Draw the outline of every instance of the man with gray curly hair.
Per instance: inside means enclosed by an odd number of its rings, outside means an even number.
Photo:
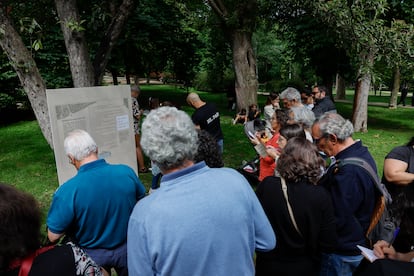
[[[356,245],[368,246],[365,237],[374,208],[375,200],[375,184],[369,174],[362,167],[352,164],[348,164],[336,170],[337,166],[330,166],[325,175],[320,182],[330,192],[335,211],[336,223],[336,229],[338,238],[338,242],[336,248],[333,253],[323,255],[322,260],[322,264],[321,275],[351,275],[363,258]],[[369,163],[375,172],[378,171],[375,162],[367,147],[363,146],[361,140],[353,140],[352,135],[354,130],[351,121],[344,119],[341,115],[334,113],[325,113],[312,125],[312,134],[314,142],[318,147],[322,151],[328,156],[334,156],[337,161],[347,158],[359,158],[364,160]]]
[[[287,88],[281,92],[280,96],[279,96],[282,101],[283,105],[283,106],[285,109],[289,109],[292,107],[301,107],[305,108],[301,101],[301,97],[300,93],[296,88],[292,87],[289,87]]]
[[[313,112],[307,108],[301,107],[291,107],[290,110],[290,116],[293,121],[301,125],[305,131],[306,137],[310,142],[314,142],[313,141],[311,134],[311,128],[315,120],[315,117]]]
[[[232,168],[210,168],[202,161],[196,164],[194,160],[198,146],[198,141],[196,128],[191,119],[186,113],[173,107],[161,107],[150,112],[142,125],[142,146],[146,155],[158,165],[163,174],[160,185],[156,193],[152,193],[136,205],[130,219],[128,229],[128,268],[131,275],[254,275],[253,255],[255,250],[267,251],[274,248],[276,241],[272,228],[255,194],[246,179]]]

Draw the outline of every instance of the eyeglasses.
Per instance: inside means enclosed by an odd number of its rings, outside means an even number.
[[[313,138],[313,143],[316,145],[318,145],[321,139],[327,138],[329,135],[330,134],[326,133],[324,134],[319,138]]]

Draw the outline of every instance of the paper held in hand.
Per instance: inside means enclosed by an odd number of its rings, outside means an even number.
[[[374,254],[373,250],[370,249],[359,245],[357,245],[358,249],[360,249],[363,256],[368,259],[371,263],[375,261],[375,260],[379,258]]]
[[[262,144],[261,143],[255,146],[254,147],[256,151],[261,157],[265,157],[267,156],[266,147]]]

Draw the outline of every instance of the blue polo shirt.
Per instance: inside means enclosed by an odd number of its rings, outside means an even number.
[[[131,215],[128,231],[128,268],[130,275],[169,275],[173,276],[198,275],[254,275],[253,255],[255,250],[268,251],[275,247],[276,239],[272,228],[258,200],[251,187],[244,177],[234,170],[226,168],[208,168],[204,161],[192,166],[163,176],[159,189],[138,203]]]
[[[111,249],[123,244],[126,240],[127,229],[129,217],[137,201],[145,195],[145,188],[142,184],[133,170],[129,167],[125,165],[116,165],[108,164],[105,160],[101,159],[82,165],[79,169],[78,174],[66,182],[56,190],[48,215],[47,221],[47,225],[50,231],[56,234],[65,233],[71,237],[75,238],[77,243],[81,246],[87,248],[100,248]]]

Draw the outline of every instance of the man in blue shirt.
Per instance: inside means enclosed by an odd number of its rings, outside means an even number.
[[[237,171],[227,168],[209,168],[204,161],[195,164],[194,159],[197,152],[198,142],[196,129],[190,117],[184,112],[172,107],[161,107],[150,112],[143,124],[142,145],[144,151],[161,169],[163,176],[158,190],[139,202],[131,215],[128,228],[128,267],[131,275],[254,275],[253,255],[255,250],[269,251],[275,247],[276,239],[271,226],[257,198],[249,184]]]
[[[351,164],[341,167],[340,171],[335,171],[335,166],[330,167],[320,182],[330,193],[334,207],[336,226],[338,241],[336,248],[331,254],[324,254],[322,258],[322,263],[321,276],[341,275],[342,276],[351,276],[363,258],[356,246],[359,245],[367,246],[365,235],[367,231],[373,211],[375,202],[375,185],[370,175],[360,166]],[[337,160],[353,157],[357,157],[363,159],[370,164],[374,171],[377,171],[376,164],[367,147],[363,146],[361,141],[352,139],[353,127],[352,123],[336,113],[325,113],[312,125],[312,135],[314,142],[320,150],[328,156],[333,156]]]
[[[86,251],[93,260],[108,271],[113,267],[119,275],[128,275],[126,252],[127,254],[126,242],[127,228],[129,217],[137,201],[145,195],[145,189],[135,173],[131,168],[125,165],[111,165],[102,159],[98,159],[98,148],[91,136],[85,130],[74,130],[65,138],[64,147],[70,162],[78,171],[77,175],[70,179],[57,189],[54,195],[47,219],[48,237],[51,242],[56,242],[64,235],[73,240]]]

